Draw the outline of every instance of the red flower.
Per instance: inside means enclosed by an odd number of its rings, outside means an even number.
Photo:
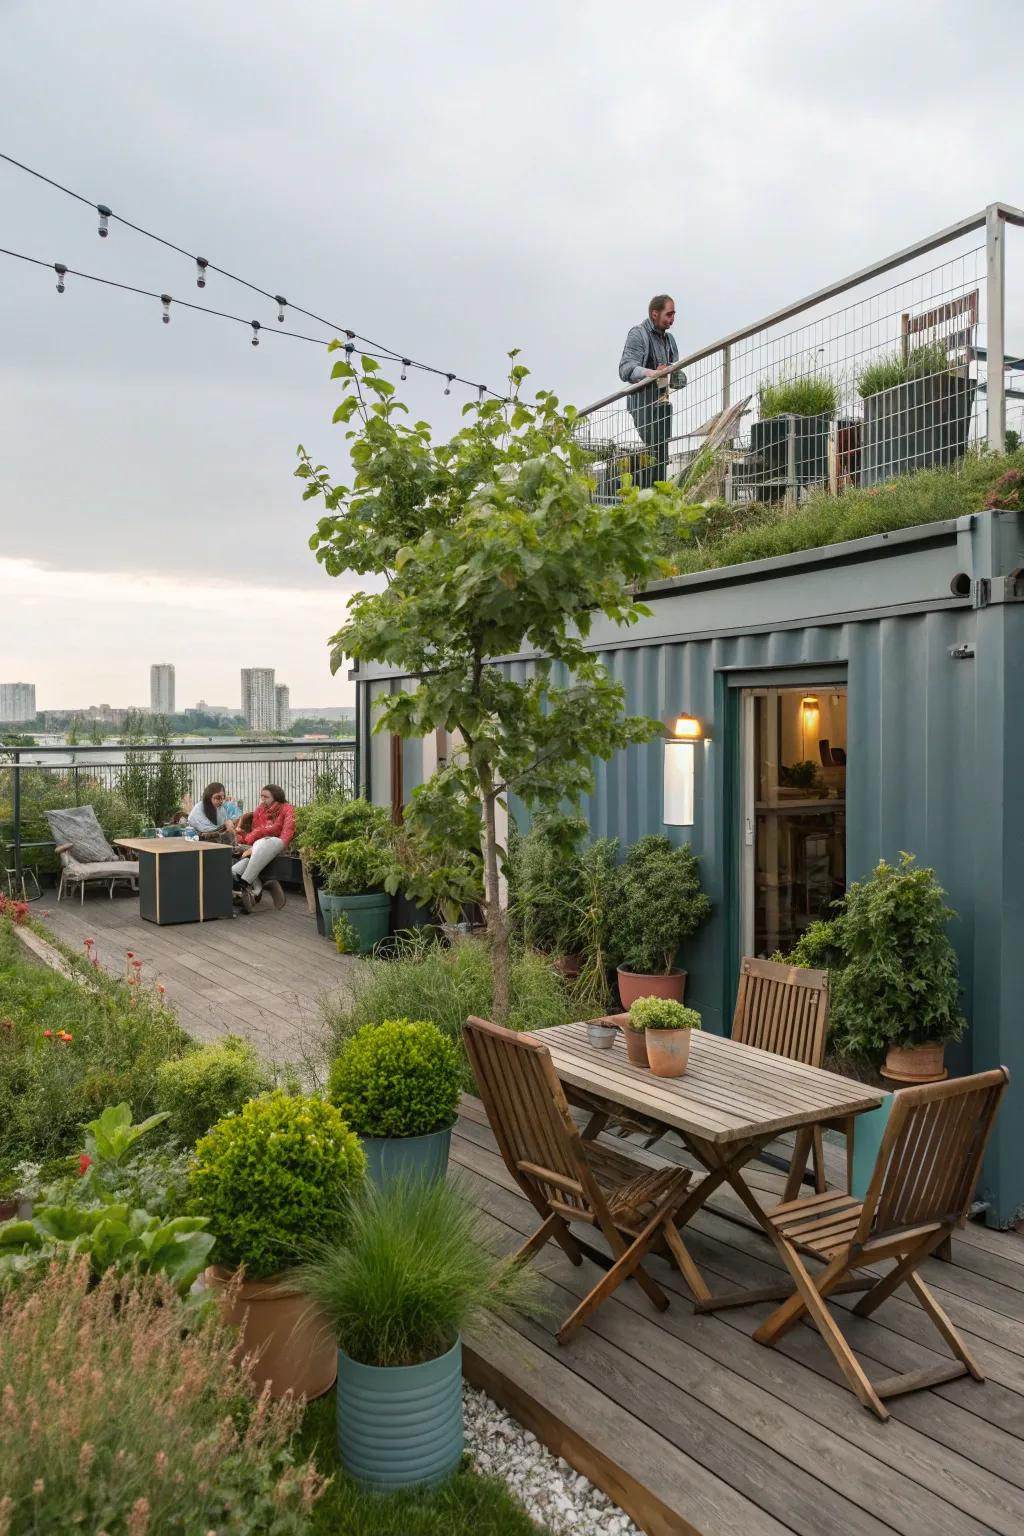
[[[46,1038],[51,1038],[53,1035],[53,1031],[49,1029],[43,1030],[43,1036]]]
[[[79,1176],[83,1176],[91,1164],[91,1159],[86,1153],[81,1153],[79,1161]]]

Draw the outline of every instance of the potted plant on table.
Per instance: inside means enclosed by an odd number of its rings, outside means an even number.
[[[617,976],[620,999],[627,1010],[639,996],[669,997],[682,1002],[687,973],[673,964],[680,947],[708,915],[712,904],[700,884],[699,861],[688,844],[675,847],[666,835],[652,835],[640,839],[628,853],[617,874],[609,918],[609,949],[619,957]]]
[[[352,1036],[331,1066],[327,1095],[362,1142],[369,1180],[380,1188],[401,1177],[443,1180],[447,1167],[452,1127],[455,1121],[462,1084],[462,1062],[456,1046],[432,1022],[401,1019],[366,1025]]]
[[[225,1318],[240,1328],[242,1354],[259,1354],[253,1373],[259,1387],[269,1381],[272,1395],[280,1398],[288,1389],[309,1399],[324,1394],[333,1383],[336,1365],[331,1337],[289,1273],[312,1244],[341,1234],[347,1198],[365,1177],[365,1158],[358,1141],[334,1106],[315,1097],[290,1097],[281,1090],[245,1103],[239,1113],[220,1119],[198,1143],[188,1185],[195,1207],[209,1217],[218,1262],[205,1273],[207,1286],[222,1293]]]
[[[352,1202],[344,1240],[323,1245],[315,1259],[303,1267],[300,1282],[311,1302],[330,1324],[337,1342],[337,1434],[339,1457],[350,1474],[368,1486],[383,1490],[439,1482],[458,1465],[463,1447],[461,1334],[475,1321],[528,1306],[537,1294],[537,1276],[525,1267],[493,1257],[483,1244],[481,1215],[456,1187],[444,1182],[400,1181],[382,1191],[368,1187],[363,1197]]]
[[[692,1031],[702,1028],[700,1013],[671,999],[648,997],[636,999],[629,1010],[627,1040],[636,1037],[644,1041],[650,1069],[657,1076],[671,1078],[683,1076],[687,1069]]]

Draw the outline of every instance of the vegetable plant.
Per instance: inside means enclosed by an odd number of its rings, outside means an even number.
[[[365,1026],[350,1039],[332,1065],[327,1095],[354,1131],[367,1137],[401,1137],[425,1135],[448,1127],[455,1121],[462,1080],[462,1062],[455,1044],[431,1022],[400,1019]]]
[[[697,1011],[671,999],[648,997],[635,1000],[631,1005],[628,1016],[628,1027],[637,1030],[673,1030],[677,1029],[698,1030],[702,1028],[701,1016]]]
[[[678,950],[710,912],[711,902],[701,886],[698,860],[688,843],[675,847],[666,835],[652,835],[642,838],[630,848],[617,873],[609,917],[609,948],[616,959],[639,974],[667,974],[672,970]]]
[[[244,1266],[252,1275],[271,1276],[296,1261],[308,1243],[340,1231],[346,1199],[365,1174],[365,1158],[358,1141],[334,1106],[314,1097],[290,1097],[281,1090],[247,1102],[238,1113],[220,1120],[198,1143],[189,1186],[194,1207],[208,1216],[217,1242],[216,1257],[227,1267]]]

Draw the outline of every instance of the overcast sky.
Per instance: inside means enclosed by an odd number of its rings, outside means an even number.
[[[169,8],[128,0],[0,0],[1,149],[93,199],[267,289],[413,356],[498,386],[509,347],[521,346],[534,383],[580,404],[615,389],[622,336],[656,289],[676,294],[683,353],[996,199],[1024,203],[1015,105],[1024,73],[1020,0],[867,0],[841,9],[797,0],[623,5],[620,0],[522,0],[501,10],[472,0],[294,0],[178,0]],[[150,661],[176,662],[179,702],[238,702],[241,665],[274,665],[298,705],[347,703],[352,687],[328,674],[326,637],[342,623],[347,583],[323,576],[306,545],[314,517],[292,476],[297,442],[344,469],[326,351],[276,336],[273,307],[216,275],[200,295],[189,261],[117,225],[99,241],[94,213],[0,162],[0,245],[263,321],[258,350],[243,327],[177,310],[164,327],[158,303],[70,279],[59,297],[52,272],[0,258],[0,381],[0,680],[36,681],[40,708],[147,702]],[[439,381],[410,381],[410,404],[442,430],[455,426],[465,391],[444,399]]]

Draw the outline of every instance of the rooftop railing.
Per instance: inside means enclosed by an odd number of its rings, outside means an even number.
[[[1006,246],[1009,227],[1024,225],[1024,211],[998,202],[681,358],[669,377],[622,387],[580,411],[578,437],[590,454],[600,500],[616,500],[626,475],[642,487],[664,478],[685,485],[693,501],[796,501],[812,487],[871,486],[912,470],[954,463],[974,448],[1003,452],[1021,440],[1024,421],[1024,333],[1006,350]],[[1014,291],[1015,315],[1024,331],[1024,292]]]

